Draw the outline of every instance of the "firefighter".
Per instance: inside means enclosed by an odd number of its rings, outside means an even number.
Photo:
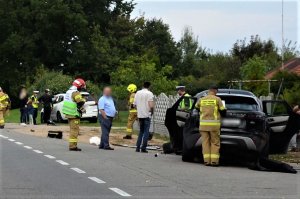
[[[193,105],[193,102],[191,98],[190,98],[191,96],[187,93],[186,92],[186,87],[184,86],[177,86],[176,89],[177,92],[180,97],[184,96],[183,100],[180,102],[179,107],[180,110],[191,110]]]
[[[10,108],[11,104],[9,96],[3,92],[2,88],[0,86],[0,129],[4,129],[5,123],[4,116],[5,118],[6,113]]]
[[[132,139],[133,127],[134,122],[137,120],[137,110],[134,105],[133,103],[134,103],[135,94],[137,90],[137,86],[134,84],[130,84],[129,86],[128,84],[127,90],[130,93],[128,102],[129,112],[128,120],[127,125],[127,130],[126,128],[127,135],[122,138],[124,139]]]
[[[81,149],[77,147],[78,137],[79,133],[79,129],[80,119],[85,110],[84,108],[85,100],[81,94],[80,92],[81,90],[86,88],[86,84],[84,80],[82,79],[76,79],[73,83],[72,85],[66,93],[63,103],[63,110],[62,110],[68,120],[70,128],[69,143],[69,150],[72,151],[81,151]]]
[[[216,96],[218,89],[216,86],[211,86],[208,92],[208,95],[202,98],[197,102],[196,107],[200,109],[200,132],[202,140],[202,150],[204,162],[206,166],[212,165],[210,166],[218,166],[220,157],[219,153],[220,147],[220,135],[221,119],[221,115],[225,114],[226,110],[220,98]]]

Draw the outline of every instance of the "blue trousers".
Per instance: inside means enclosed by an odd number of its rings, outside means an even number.
[[[138,150],[140,150],[140,148],[145,151],[148,144],[149,134],[150,125],[151,121],[150,118],[139,118],[140,130],[137,141],[136,148]]]
[[[99,148],[108,148],[110,146],[109,143],[109,135],[111,130],[112,124],[112,120],[114,119],[110,117],[106,119],[101,116],[103,115],[99,115],[99,117],[101,129],[102,134],[101,135],[101,140]]]

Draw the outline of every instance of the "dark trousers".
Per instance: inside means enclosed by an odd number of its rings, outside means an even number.
[[[48,123],[48,122],[50,119],[51,111],[51,107],[44,107],[44,111],[43,120],[44,123]]]
[[[22,107],[24,108],[20,108],[20,123],[26,123],[24,124],[28,123],[28,112],[27,107]]]
[[[140,130],[137,141],[136,148],[138,150],[140,150],[140,148],[145,151],[148,143],[149,135],[150,124],[151,122],[150,118],[139,118]]]
[[[101,116],[103,115],[99,115],[100,124],[101,128],[101,140],[99,148],[108,148],[110,146],[109,143],[109,135],[111,130],[113,118],[109,117],[106,119]]]
[[[33,122],[35,126],[37,123],[36,119],[37,119],[38,114],[38,110],[39,109],[35,108],[33,110]]]

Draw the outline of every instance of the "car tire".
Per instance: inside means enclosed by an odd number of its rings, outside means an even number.
[[[57,112],[57,116],[56,121],[59,123],[63,123],[64,121],[62,117],[60,112]]]
[[[194,157],[191,150],[188,150],[186,145],[184,141],[183,142],[182,157],[182,161],[187,162],[192,162],[194,161]]]

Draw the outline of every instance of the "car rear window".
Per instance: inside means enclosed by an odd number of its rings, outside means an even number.
[[[234,110],[251,111],[257,111],[259,110],[259,106],[256,101],[252,98],[247,97],[233,96],[219,96],[221,99],[225,101],[226,106],[227,110]]]

